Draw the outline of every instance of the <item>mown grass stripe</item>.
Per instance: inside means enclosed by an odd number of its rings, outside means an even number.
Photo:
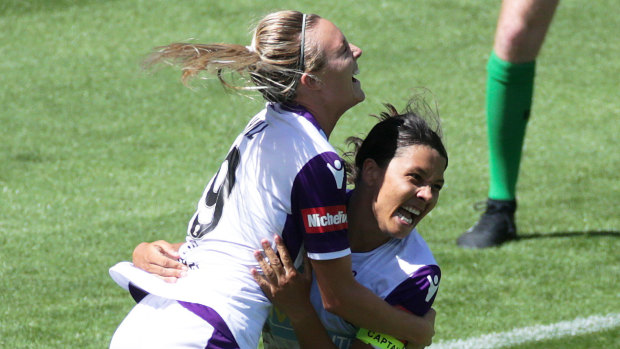
[[[573,320],[560,322],[547,325],[541,325],[518,328],[505,332],[487,334],[482,336],[456,340],[442,341],[430,346],[431,349],[461,349],[474,348],[478,349],[483,348],[501,348],[525,343],[594,333],[620,326],[620,313],[611,313],[606,315],[596,315],[585,318],[577,318]]]

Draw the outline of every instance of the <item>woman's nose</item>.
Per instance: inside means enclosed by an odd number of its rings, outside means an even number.
[[[362,49],[353,44],[349,44],[352,52],[355,59],[357,59],[361,56],[363,52]]]
[[[420,187],[419,191],[418,189],[417,197],[424,200],[424,201],[429,202],[431,201],[433,197],[433,193],[430,185],[425,185],[427,186]]]

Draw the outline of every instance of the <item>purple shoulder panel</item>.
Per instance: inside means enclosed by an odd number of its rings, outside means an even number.
[[[287,218],[282,235],[286,245],[290,252],[293,259],[295,259],[303,242],[308,252],[317,254],[342,251],[349,248],[347,233],[348,223],[346,211],[346,178],[343,161],[335,152],[326,152],[316,156],[305,164],[296,177],[293,184],[291,195],[291,213]]]

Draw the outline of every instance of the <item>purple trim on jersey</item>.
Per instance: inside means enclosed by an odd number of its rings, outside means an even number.
[[[218,313],[211,308],[201,304],[178,301],[178,303],[210,324],[214,329],[213,333],[210,338],[205,349],[240,349],[232,333],[224,321]]]
[[[281,103],[280,107],[284,110],[292,112],[299,115],[303,117],[314,125],[317,129],[322,131],[322,129],[318,122],[310,112],[304,107],[300,105],[293,106],[287,105],[282,105]]]
[[[436,265],[428,265],[420,268],[411,276],[396,287],[385,299],[390,305],[401,307],[419,316],[423,316],[431,308],[437,293],[437,290],[441,276],[440,268]],[[428,279],[428,275],[434,283],[435,277],[438,283],[431,285]],[[425,301],[430,292],[433,296],[427,301]]]
[[[347,199],[346,190],[346,176],[344,172],[344,163],[336,153],[328,152],[318,155],[306,163],[296,176],[291,190],[291,207],[292,213],[288,215],[281,235],[294,261],[297,257],[303,241],[307,252],[319,254],[343,251],[349,248],[346,227],[335,229],[338,224],[329,224],[320,228],[326,231],[319,233],[309,231],[305,228],[308,223],[308,214],[304,215],[302,211],[316,208],[341,206],[346,208]],[[341,222],[342,217],[338,217],[337,222]]]

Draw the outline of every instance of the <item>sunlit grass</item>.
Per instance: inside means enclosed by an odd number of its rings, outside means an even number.
[[[470,205],[485,198],[487,176],[483,101],[486,58],[489,54],[499,4],[446,1],[301,2],[211,1],[10,1],[0,4],[0,253],[0,348],[105,348],[113,332],[132,305],[133,300],[108,277],[107,267],[128,258],[139,241],[158,239],[180,240],[200,194],[233,140],[262,102],[227,93],[213,80],[194,90],[183,87],[174,68],[150,74],[141,71],[140,62],[153,46],[184,40],[248,43],[250,23],[271,10],[292,7],[321,14],[341,27],[350,41],[363,48],[359,76],[368,98],[344,116],[330,141],[341,149],[346,136],[363,134],[375,121],[366,115],[380,112],[385,101],[402,107],[418,86],[432,90],[442,118],[451,162],[439,206],[420,228],[442,266],[443,280],[435,306],[438,312],[436,341],[473,336],[536,324],[545,324],[596,314],[620,312],[617,280],[620,273],[620,217],[617,212],[620,190],[619,116],[617,78],[620,74],[620,42],[612,38],[614,28],[620,27],[611,1],[563,1],[539,60],[534,109],[528,132],[519,187],[518,227],[523,239],[494,250],[476,251],[458,250],[453,241],[476,220],[478,215]],[[557,347],[586,347],[615,342],[609,332],[552,342]]]

